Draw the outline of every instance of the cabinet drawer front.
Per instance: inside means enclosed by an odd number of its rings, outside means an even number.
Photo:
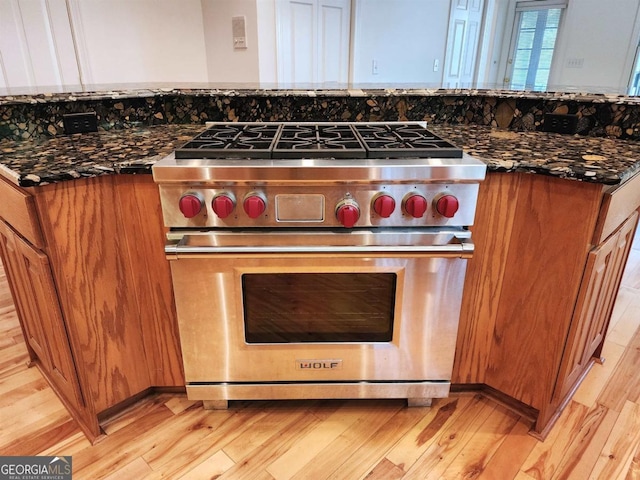
[[[606,239],[636,210],[640,207],[640,172],[633,177],[621,185],[605,192],[593,241],[593,245],[598,245]]]
[[[44,244],[36,213],[34,197],[31,195],[12,185],[4,179],[0,179],[0,212],[1,217],[32,244],[42,249]]]

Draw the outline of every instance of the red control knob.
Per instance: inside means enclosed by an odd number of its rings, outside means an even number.
[[[229,216],[233,211],[235,207],[235,202],[233,198],[227,194],[222,194],[215,196],[212,202],[212,208],[214,212],[219,218],[223,219]]]
[[[395,200],[390,195],[382,194],[375,198],[373,205],[373,209],[380,217],[387,218],[392,214],[395,209]]]
[[[405,201],[404,208],[407,214],[408,214],[415,218],[421,218],[425,213],[427,209],[427,202],[426,198],[421,195],[417,194],[411,194]]]
[[[204,201],[202,197],[198,194],[194,193],[187,193],[182,195],[179,201],[179,208],[183,215],[187,218],[192,218],[199,214],[202,209],[204,205]]]
[[[360,215],[360,211],[357,205],[354,201],[353,203],[344,203],[338,207],[336,211],[336,215],[339,221],[344,227],[348,228],[352,228],[358,220]]]
[[[441,215],[448,218],[452,218],[459,209],[459,202],[457,198],[452,195],[446,194],[439,197],[436,202],[435,207],[436,211]]]
[[[266,201],[261,196],[256,194],[248,195],[244,200],[243,205],[244,210],[249,217],[254,219],[258,217],[263,214],[266,208]]]

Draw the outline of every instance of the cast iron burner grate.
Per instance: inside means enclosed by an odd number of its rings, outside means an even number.
[[[344,158],[366,158],[366,150],[349,125],[284,125],[274,147],[273,158],[317,158],[321,157]]]
[[[176,159],[223,159],[227,158],[260,159],[297,159],[314,158],[337,159],[384,158],[388,159],[412,157],[417,158],[462,158],[462,150],[437,136],[418,123],[291,123],[238,123],[214,123],[203,132],[174,152]]]
[[[175,158],[271,158],[272,145],[280,128],[280,124],[234,123],[232,124],[221,124],[212,126],[175,151]]]
[[[386,158],[392,155],[396,157],[421,157],[428,156],[437,157],[462,158],[462,150],[435,135],[420,125],[416,124],[386,124],[382,125],[368,124],[354,124],[354,128],[360,136],[367,149],[369,158]]]

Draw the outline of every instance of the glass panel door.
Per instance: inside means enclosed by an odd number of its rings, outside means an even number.
[[[243,303],[246,343],[363,342],[388,342],[392,341],[397,275],[393,273],[298,273],[264,274],[242,274]]]
[[[640,45],[637,46],[633,69],[631,75],[629,87],[628,91],[628,95],[635,96],[640,95]]]
[[[520,10],[516,9],[515,28],[515,38],[509,60],[511,67],[509,83],[509,88],[520,90],[524,89],[542,91],[546,90],[550,72],[552,60],[563,8],[546,8],[532,9],[528,8]]]

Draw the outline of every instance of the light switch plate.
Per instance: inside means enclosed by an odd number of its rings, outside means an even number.
[[[234,49],[247,49],[246,32],[246,23],[245,16],[233,16],[232,19],[232,24],[233,46]]]

